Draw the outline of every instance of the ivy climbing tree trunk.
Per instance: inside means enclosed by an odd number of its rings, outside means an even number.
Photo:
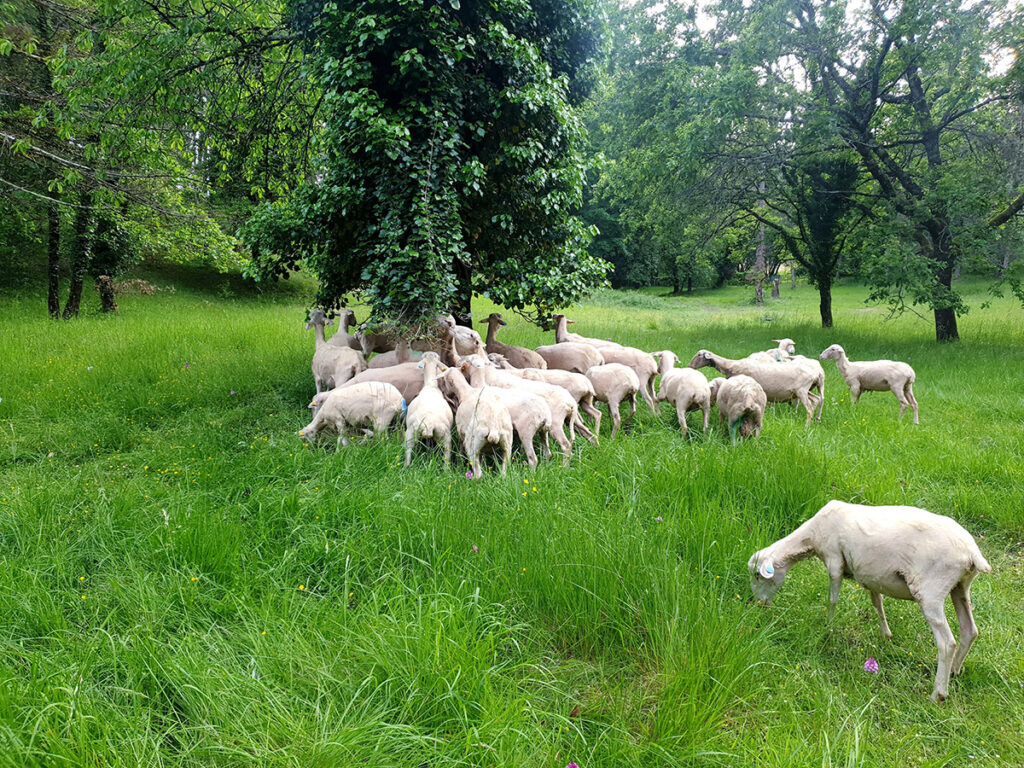
[[[458,325],[472,328],[471,304],[473,291],[472,265],[464,260],[455,260],[455,274],[457,285],[457,292],[450,310]]]
[[[60,295],[59,291],[60,283],[60,218],[58,204],[54,202],[48,206],[48,311],[51,318],[56,319],[60,318]]]
[[[62,316],[66,320],[79,315],[84,279],[92,259],[96,217],[95,210],[91,204],[91,193],[82,196],[82,206],[76,210],[73,245],[73,254],[69,295]]]

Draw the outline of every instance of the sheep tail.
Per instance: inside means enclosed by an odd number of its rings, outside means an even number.
[[[978,550],[972,556],[972,565],[975,571],[982,573],[990,573],[992,569],[990,565],[984,557]]]

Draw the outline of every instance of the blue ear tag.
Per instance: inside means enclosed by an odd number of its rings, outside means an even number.
[[[770,576],[774,576],[774,569],[771,563],[765,563],[764,568],[765,572]]]

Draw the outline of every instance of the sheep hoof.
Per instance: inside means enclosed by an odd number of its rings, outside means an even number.
[[[946,699],[946,694],[935,691],[931,696],[931,700],[935,703],[939,704],[943,703]]]

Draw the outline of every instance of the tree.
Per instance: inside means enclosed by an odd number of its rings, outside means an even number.
[[[510,3],[402,0],[366,0],[355,5],[298,1],[292,10],[293,28],[302,35],[315,63],[309,70],[325,94],[324,130],[317,157],[317,173],[286,198],[258,210],[243,231],[258,259],[250,272],[261,279],[284,275],[304,262],[321,280],[316,302],[326,307],[340,306],[353,291],[361,291],[377,318],[413,322],[449,308],[465,323],[474,291],[538,320],[603,283],[607,263],[586,253],[592,230],[577,217],[587,167],[582,154],[584,131],[577,109],[592,86],[600,51],[600,22],[596,0],[534,0]]]

